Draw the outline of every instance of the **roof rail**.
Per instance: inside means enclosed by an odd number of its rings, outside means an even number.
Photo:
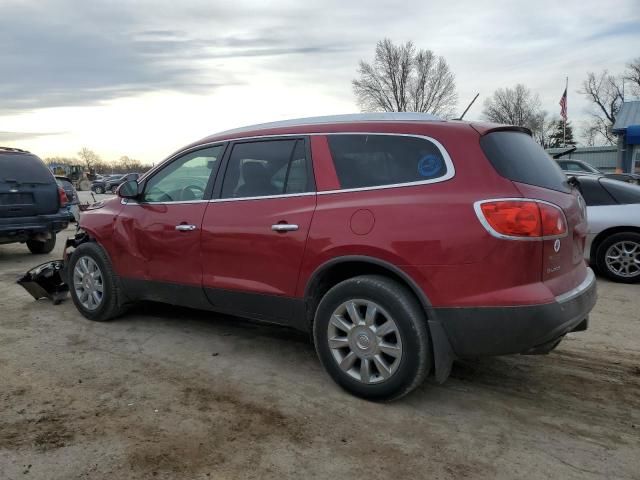
[[[22,149],[17,148],[0,146],[0,151],[18,152],[21,153],[31,153],[27,151]]]
[[[216,133],[215,136],[219,135],[235,133],[240,133],[246,131],[284,127],[315,125],[334,123],[359,122],[413,122],[436,121],[443,121],[438,117],[427,113],[411,112],[373,112],[369,113],[347,114],[291,119],[259,124],[251,125]]]

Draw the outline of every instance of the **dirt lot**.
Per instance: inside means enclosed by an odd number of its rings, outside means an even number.
[[[324,374],[306,337],[282,328],[257,325],[233,318],[148,304],[111,323],[92,323],[79,315],[70,300],[56,307],[47,301],[35,301],[14,282],[16,276],[37,263],[61,256],[61,241],[53,255],[35,257],[22,245],[0,246],[0,479],[78,479],[163,478],[167,479],[304,478],[456,478],[613,478],[640,479],[640,287],[599,282],[600,296],[588,332],[571,335],[549,356],[519,356],[485,359],[456,364],[452,377],[442,386],[426,383],[410,396],[391,404],[372,404],[345,394]]]

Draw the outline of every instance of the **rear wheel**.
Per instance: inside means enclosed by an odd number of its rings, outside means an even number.
[[[640,282],[640,234],[633,232],[623,232],[612,235],[607,238],[599,245],[596,255],[597,267],[600,273],[614,281],[624,283],[636,283]]]
[[[103,194],[104,192],[104,188],[100,186],[96,186],[94,190],[96,194]]]
[[[36,254],[47,254],[51,252],[54,248],[56,243],[56,235],[52,233],[50,238],[46,241],[42,241],[31,239],[26,242],[27,246],[31,253]]]
[[[398,398],[410,392],[422,382],[431,368],[431,355],[425,316],[420,304],[406,287],[384,276],[367,275],[352,278],[342,282],[330,289],[320,302],[316,312],[313,331],[316,349],[322,364],[334,381],[354,395],[374,400],[389,400]]]
[[[117,190],[118,186],[119,185],[116,185],[112,186],[110,190],[112,194],[115,194]]]
[[[77,309],[88,319],[98,321],[105,321],[116,317],[123,312],[117,281],[108,258],[103,249],[98,245],[92,242],[88,242],[77,246],[70,259],[67,271],[68,281],[72,299]]]

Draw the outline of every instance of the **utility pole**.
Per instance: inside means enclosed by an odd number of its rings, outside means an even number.
[[[564,119],[563,117],[563,147],[566,147],[566,115]],[[566,83],[565,92],[568,96],[568,75],[566,78]],[[565,98],[565,99],[565,104],[567,104],[569,99]]]

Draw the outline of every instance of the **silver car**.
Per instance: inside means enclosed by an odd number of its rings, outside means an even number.
[[[584,252],[585,257],[598,273],[618,282],[633,283],[640,282],[640,186],[630,184],[602,176],[586,175],[577,175],[570,180],[580,189],[586,204],[589,229]]]

